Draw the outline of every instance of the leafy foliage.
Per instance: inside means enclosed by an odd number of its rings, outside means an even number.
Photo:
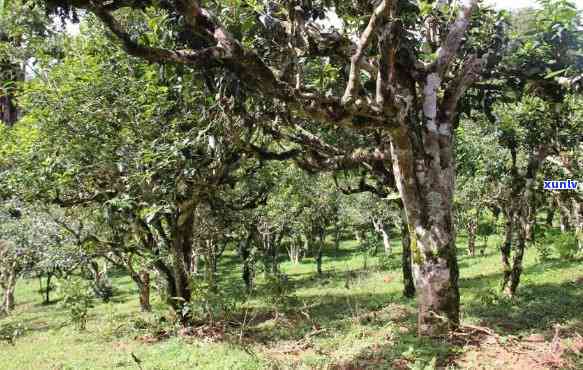
[[[92,306],[93,300],[90,287],[87,282],[80,278],[75,277],[65,280],[60,286],[60,291],[63,299],[61,304],[68,310],[70,320],[80,331],[84,331],[88,320],[89,310]]]

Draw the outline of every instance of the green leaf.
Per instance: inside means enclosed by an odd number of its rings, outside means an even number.
[[[565,73],[568,70],[566,69],[560,69],[562,70],[555,71],[550,73],[545,76],[545,79],[551,79]]]

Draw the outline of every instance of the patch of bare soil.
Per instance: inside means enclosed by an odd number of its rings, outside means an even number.
[[[189,327],[183,328],[179,331],[179,335],[183,337],[193,337],[199,340],[204,342],[213,343],[220,342],[225,340],[227,328],[226,327],[226,323],[217,323],[214,325],[204,325],[193,327]]]
[[[502,369],[506,370],[539,369],[577,369],[578,365],[573,362],[574,355],[580,355],[583,351],[583,338],[580,334],[571,332],[562,333],[560,326],[555,326],[553,335],[547,336],[538,333],[522,338],[511,336],[500,336],[488,328],[475,326],[464,326],[460,331],[452,335],[452,340],[458,344],[463,346],[466,352],[460,357],[451,359],[450,363],[464,369]]]

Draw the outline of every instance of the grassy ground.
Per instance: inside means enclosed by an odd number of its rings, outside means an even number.
[[[290,297],[276,306],[264,293],[267,289],[266,281],[259,275],[257,293],[246,302],[237,306],[229,320],[212,328],[207,325],[188,332],[181,330],[165,335],[168,324],[160,323],[160,317],[169,317],[168,311],[153,291],[154,311],[150,314],[139,313],[135,285],[125,276],[112,277],[116,292],[111,303],[95,302],[85,331],[80,332],[70,323],[66,309],[60,303],[42,306],[36,279],[20,281],[17,291],[17,308],[13,315],[0,320],[0,330],[22,327],[23,331],[14,343],[0,342],[0,369],[229,369],[308,368],[350,369],[373,368],[492,368],[583,368],[583,340],[577,333],[583,334],[583,265],[581,261],[561,261],[556,257],[539,264],[534,248],[527,250],[519,298],[512,302],[496,294],[501,276],[499,252],[493,247],[498,241],[491,238],[484,256],[468,257],[462,248],[466,240],[459,238],[460,281],[464,330],[450,338],[439,340],[418,339],[415,334],[415,301],[403,299],[399,252],[388,259],[368,257],[357,251],[355,242],[344,242],[339,251],[329,251],[324,260],[324,276],[316,278],[314,260],[306,257],[299,266],[283,262],[281,268],[289,277],[291,287]],[[229,255],[222,261],[220,286],[226,297],[233,297],[243,290],[235,255]],[[394,250],[399,251],[399,240],[393,240]]]

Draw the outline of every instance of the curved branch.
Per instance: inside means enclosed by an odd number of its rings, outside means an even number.
[[[342,98],[342,103],[347,104],[354,100],[360,86],[360,76],[361,62],[363,57],[363,53],[370,43],[373,33],[377,28],[380,20],[388,8],[388,4],[390,0],[383,0],[379,6],[375,10],[369,21],[368,25],[360,37],[356,50],[351,59],[351,66],[349,76],[349,80],[344,94]]]
[[[434,70],[441,76],[443,76],[450,65],[452,60],[458,52],[470,23],[470,19],[474,11],[477,7],[479,0],[464,0],[459,13],[454,23],[450,25],[449,30],[444,43],[437,51],[437,60],[429,66],[429,70]]]

